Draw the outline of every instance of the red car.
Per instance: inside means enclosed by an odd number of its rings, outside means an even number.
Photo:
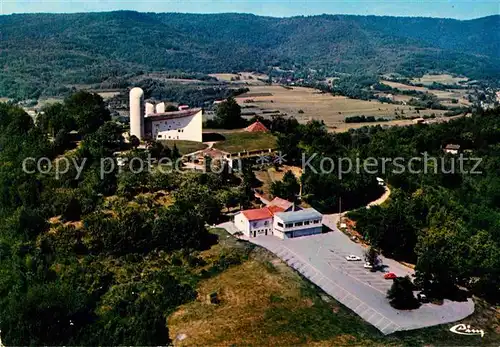
[[[384,275],[384,279],[393,279],[397,278],[397,275],[391,272],[388,273]]]

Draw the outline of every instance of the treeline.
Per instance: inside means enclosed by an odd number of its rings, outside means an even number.
[[[219,85],[211,86],[191,84],[185,85],[181,84],[160,82],[155,80],[143,80],[138,86],[144,89],[146,99],[147,98],[152,98],[158,100],[172,101],[175,102],[188,105],[192,107],[204,107],[211,106],[215,100],[222,100],[248,92],[248,88],[230,88],[226,85]]]
[[[102,109],[103,100],[94,94],[78,93],[61,104],[51,105],[37,127],[23,109],[0,103],[0,266],[2,273],[0,305],[0,326],[3,343],[10,345],[166,345],[170,343],[166,317],[181,304],[196,298],[195,285],[204,276],[211,276],[211,266],[196,253],[216,242],[205,226],[218,222],[222,208],[248,206],[253,176],[247,169],[239,178],[225,171],[220,175],[196,173],[162,173],[157,170],[141,170],[136,164],[124,166],[119,170],[109,170],[109,160],[103,168],[102,158],[113,158],[113,152],[127,149],[130,157],[146,159],[147,152],[130,149],[122,138],[123,128],[108,120],[109,113]],[[78,129],[84,138],[76,149],[67,151],[68,147],[61,147],[47,132],[57,134],[68,129]],[[56,176],[55,167],[66,157],[71,165]],[[212,264],[215,272],[238,260]],[[46,158],[39,167],[32,161],[25,162],[26,158]]]
[[[356,123],[375,122],[380,122],[389,121],[389,119],[380,117],[378,118],[377,118],[374,116],[366,116],[363,115],[359,116],[353,116],[345,117],[345,123]]]

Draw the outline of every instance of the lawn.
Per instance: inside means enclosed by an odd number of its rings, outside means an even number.
[[[232,153],[243,151],[265,150],[270,148],[274,149],[276,146],[276,137],[270,133],[258,132],[248,132],[241,131],[237,132],[229,133],[224,133],[225,140],[217,143],[213,146],[220,150]]]
[[[174,145],[175,144],[179,150],[180,154],[183,155],[191,153],[200,150],[204,149],[208,146],[200,142],[189,141],[183,140],[164,140],[162,141],[161,141],[163,145],[167,145],[170,149],[173,149]]]

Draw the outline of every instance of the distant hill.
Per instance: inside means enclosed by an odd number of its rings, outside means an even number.
[[[41,94],[55,95],[65,91],[68,86],[106,82],[106,86],[122,86],[127,84],[127,75],[150,70],[178,70],[203,73],[251,70],[268,71],[270,66],[299,69],[311,68],[325,72],[372,73],[400,72],[417,75],[430,71],[448,71],[479,79],[500,78],[500,15],[465,21],[446,19],[394,17],[330,15],[284,18],[263,17],[246,14],[208,14],[142,13],[127,11],[67,14],[29,14],[0,16],[0,65],[3,69],[0,81],[0,96],[36,97]]]

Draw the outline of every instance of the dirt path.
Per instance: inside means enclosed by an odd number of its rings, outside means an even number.
[[[384,188],[385,190],[383,195],[379,198],[369,203],[366,207],[368,208],[372,206],[375,206],[380,205],[383,203],[390,197],[391,191],[389,187],[385,185]]]

